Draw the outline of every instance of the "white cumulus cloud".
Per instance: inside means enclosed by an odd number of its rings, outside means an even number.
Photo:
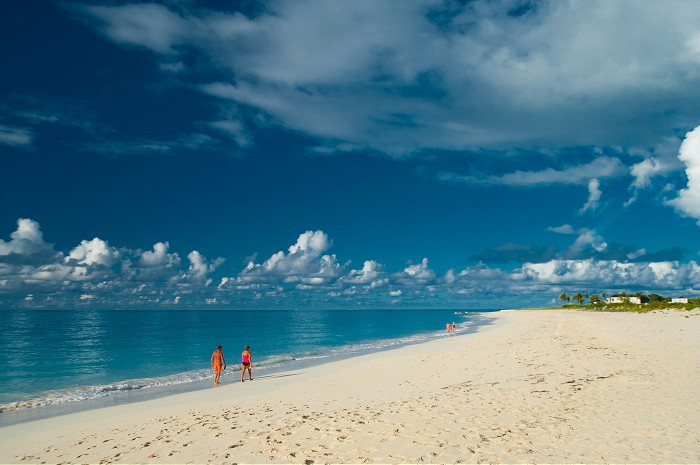
[[[335,279],[341,274],[341,266],[334,255],[323,254],[332,244],[327,234],[320,230],[304,232],[298,237],[296,242],[288,248],[288,252],[280,251],[274,254],[262,263],[258,264],[251,261],[236,279],[231,279],[228,283],[249,283],[276,282],[281,279],[288,283],[299,282],[308,285],[318,285]]]
[[[199,252],[195,250],[186,255],[190,263],[189,267],[183,278],[188,281],[209,284],[208,276],[216,270],[224,261],[224,259],[219,257],[209,264],[208,260]]]
[[[90,241],[84,240],[69,253],[65,260],[67,262],[73,261],[82,265],[101,265],[110,267],[120,259],[119,251],[112,247],[105,241],[99,238],[95,238]]]
[[[23,218],[16,221],[18,225],[17,230],[10,235],[12,241],[6,242],[0,239],[0,255],[19,254],[30,254],[43,251],[47,246],[43,239],[43,234],[38,223],[30,219]]]
[[[679,158],[685,165],[685,171],[687,178],[687,184],[686,188],[679,190],[678,197],[667,202],[676,208],[680,213],[698,220],[698,225],[700,225],[700,125],[694,129],[686,134],[685,138],[682,143],[679,154]]]
[[[371,283],[378,279],[382,273],[382,268],[380,264],[372,259],[364,261],[362,269],[356,270],[350,270],[345,279],[349,282],[362,284]]]
[[[187,254],[188,266],[183,270],[178,254],[171,251],[167,242],[156,243],[150,251],[117,249],[102,239],[83,240],[66,255],[55,251],[45,242],[38,222],[21,218],[9,241],[0,241],[0,303],[25,307],[58,306],[159,306],[246,303],[258,302],[262,305],[284,305],[290,302],[326,306],[330,297],[339,305],[389,305],[400,297],[402,305],[424,305],[480,301],[494,303],[506,298],[532,299],[555,295],[566,287],[591,291],[617,289],[677,290],[684,293],[700,292],[700,266],[694,261],[682,263],[673,259],[640,261],[645,256],[654,256],[643,249],[623,249],[616,252],[618,259],[606,259],[608,246],[596,230],[563,225],[549,230],[576,237],[573,244],[558,258],[536,263],[525,263],[512,270],[492,268],[481,263],[457,271],[450,269],[441,275],[431,268],[427,257],[392,273],[375,260],[365,260],[360,268],[351,269],[349,263],[340,266],[335,256],[327,253],[333,241],[322,231],[306,231],[290,246],[258,264],[253,261],[234,277],[222,277],[219,286],[210,286],[213,274],[224,259],[207,260],[197,249]]]
[[[426,281],[434,279],[436,275],[434,271],[428,267],[428,258],[423,258],[421,263],[407,266],[403,271],[404,274],[412,279]]]
[[[138,265],[144,268],[169,267],[174,267],[179,266],[181,259],[177,253],[169,253],[169,242],[159,242],[153,245],[153,251],[144,251],[139,258]]]
[[[117,249],[102,239],[83,240],[67,254],[54,250],[52,245],[45,242],[39,223],[31,219],[21,218],[9,241],[0,240],[0,302],[17,293],[32,294],[34,298],[22,302],[36,306],[47,306],[96,305],[125,306],[174,302],[174,296],[164,297],[167,293],[186,292],[192,296],[201,292],[209,282],[209,276],[224,259],[218,258],[210,263],[196,251],[189,253],[190,267],[184,271],[179,268],[180,260],[176,253],[170,253],[168,242],[155,244],[152,251],[131,250],[126,248]]]

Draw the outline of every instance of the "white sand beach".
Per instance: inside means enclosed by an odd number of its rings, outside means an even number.
[[[0,463],[220,463],[245,462],[302,463],[347,462],[358,463],[435,462],[684,463],[700,463],[700,311],[670,311],[645,314],[542,310],[517,310],[493,314],[494,322],[472,333],[280,374],[270,375],[242,383],[226,378],[221,387],[0,428]]]

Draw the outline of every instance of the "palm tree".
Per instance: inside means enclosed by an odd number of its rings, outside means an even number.
[[[571,297],[570,297],[564,292],[562,292],[559,297],[559,299],[563,301],[570,302]]]
[[[582,293],[580,292],[578,292],[572,296],[572,299],[576,301],[581,305],[583,301],[584,297]]]

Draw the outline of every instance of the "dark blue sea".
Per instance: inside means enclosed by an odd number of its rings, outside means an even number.
[[[222,378],[222,385],[240,376],[240,355],[245,345],[250,345],[254,364],[253,377],[426,341],[445,336],[445,323],[455,321],[460,334],[473,332],[476,326],[485,322],[484,311],[431,310],[337,310],[201,311],[195,310],[109,311],[105,310],[39,311],[0,311],[0,425],[123,402],[129,402],[183,391],[209,387],[211,380],[210,358],[217,345],[222,345],[228,367]]]

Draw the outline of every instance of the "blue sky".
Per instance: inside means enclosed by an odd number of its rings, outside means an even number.
[[[700,110],[700,6],[697,2],[575,1],[474,1],[242,2],[174,0],[154,3],[49,1],[6,5],[0,19],[0,305],[6,308],[204,308],[327,308],[424,307],[489,308],[552,304],[561,292],[639,291],[696,296],[700,287]]]

